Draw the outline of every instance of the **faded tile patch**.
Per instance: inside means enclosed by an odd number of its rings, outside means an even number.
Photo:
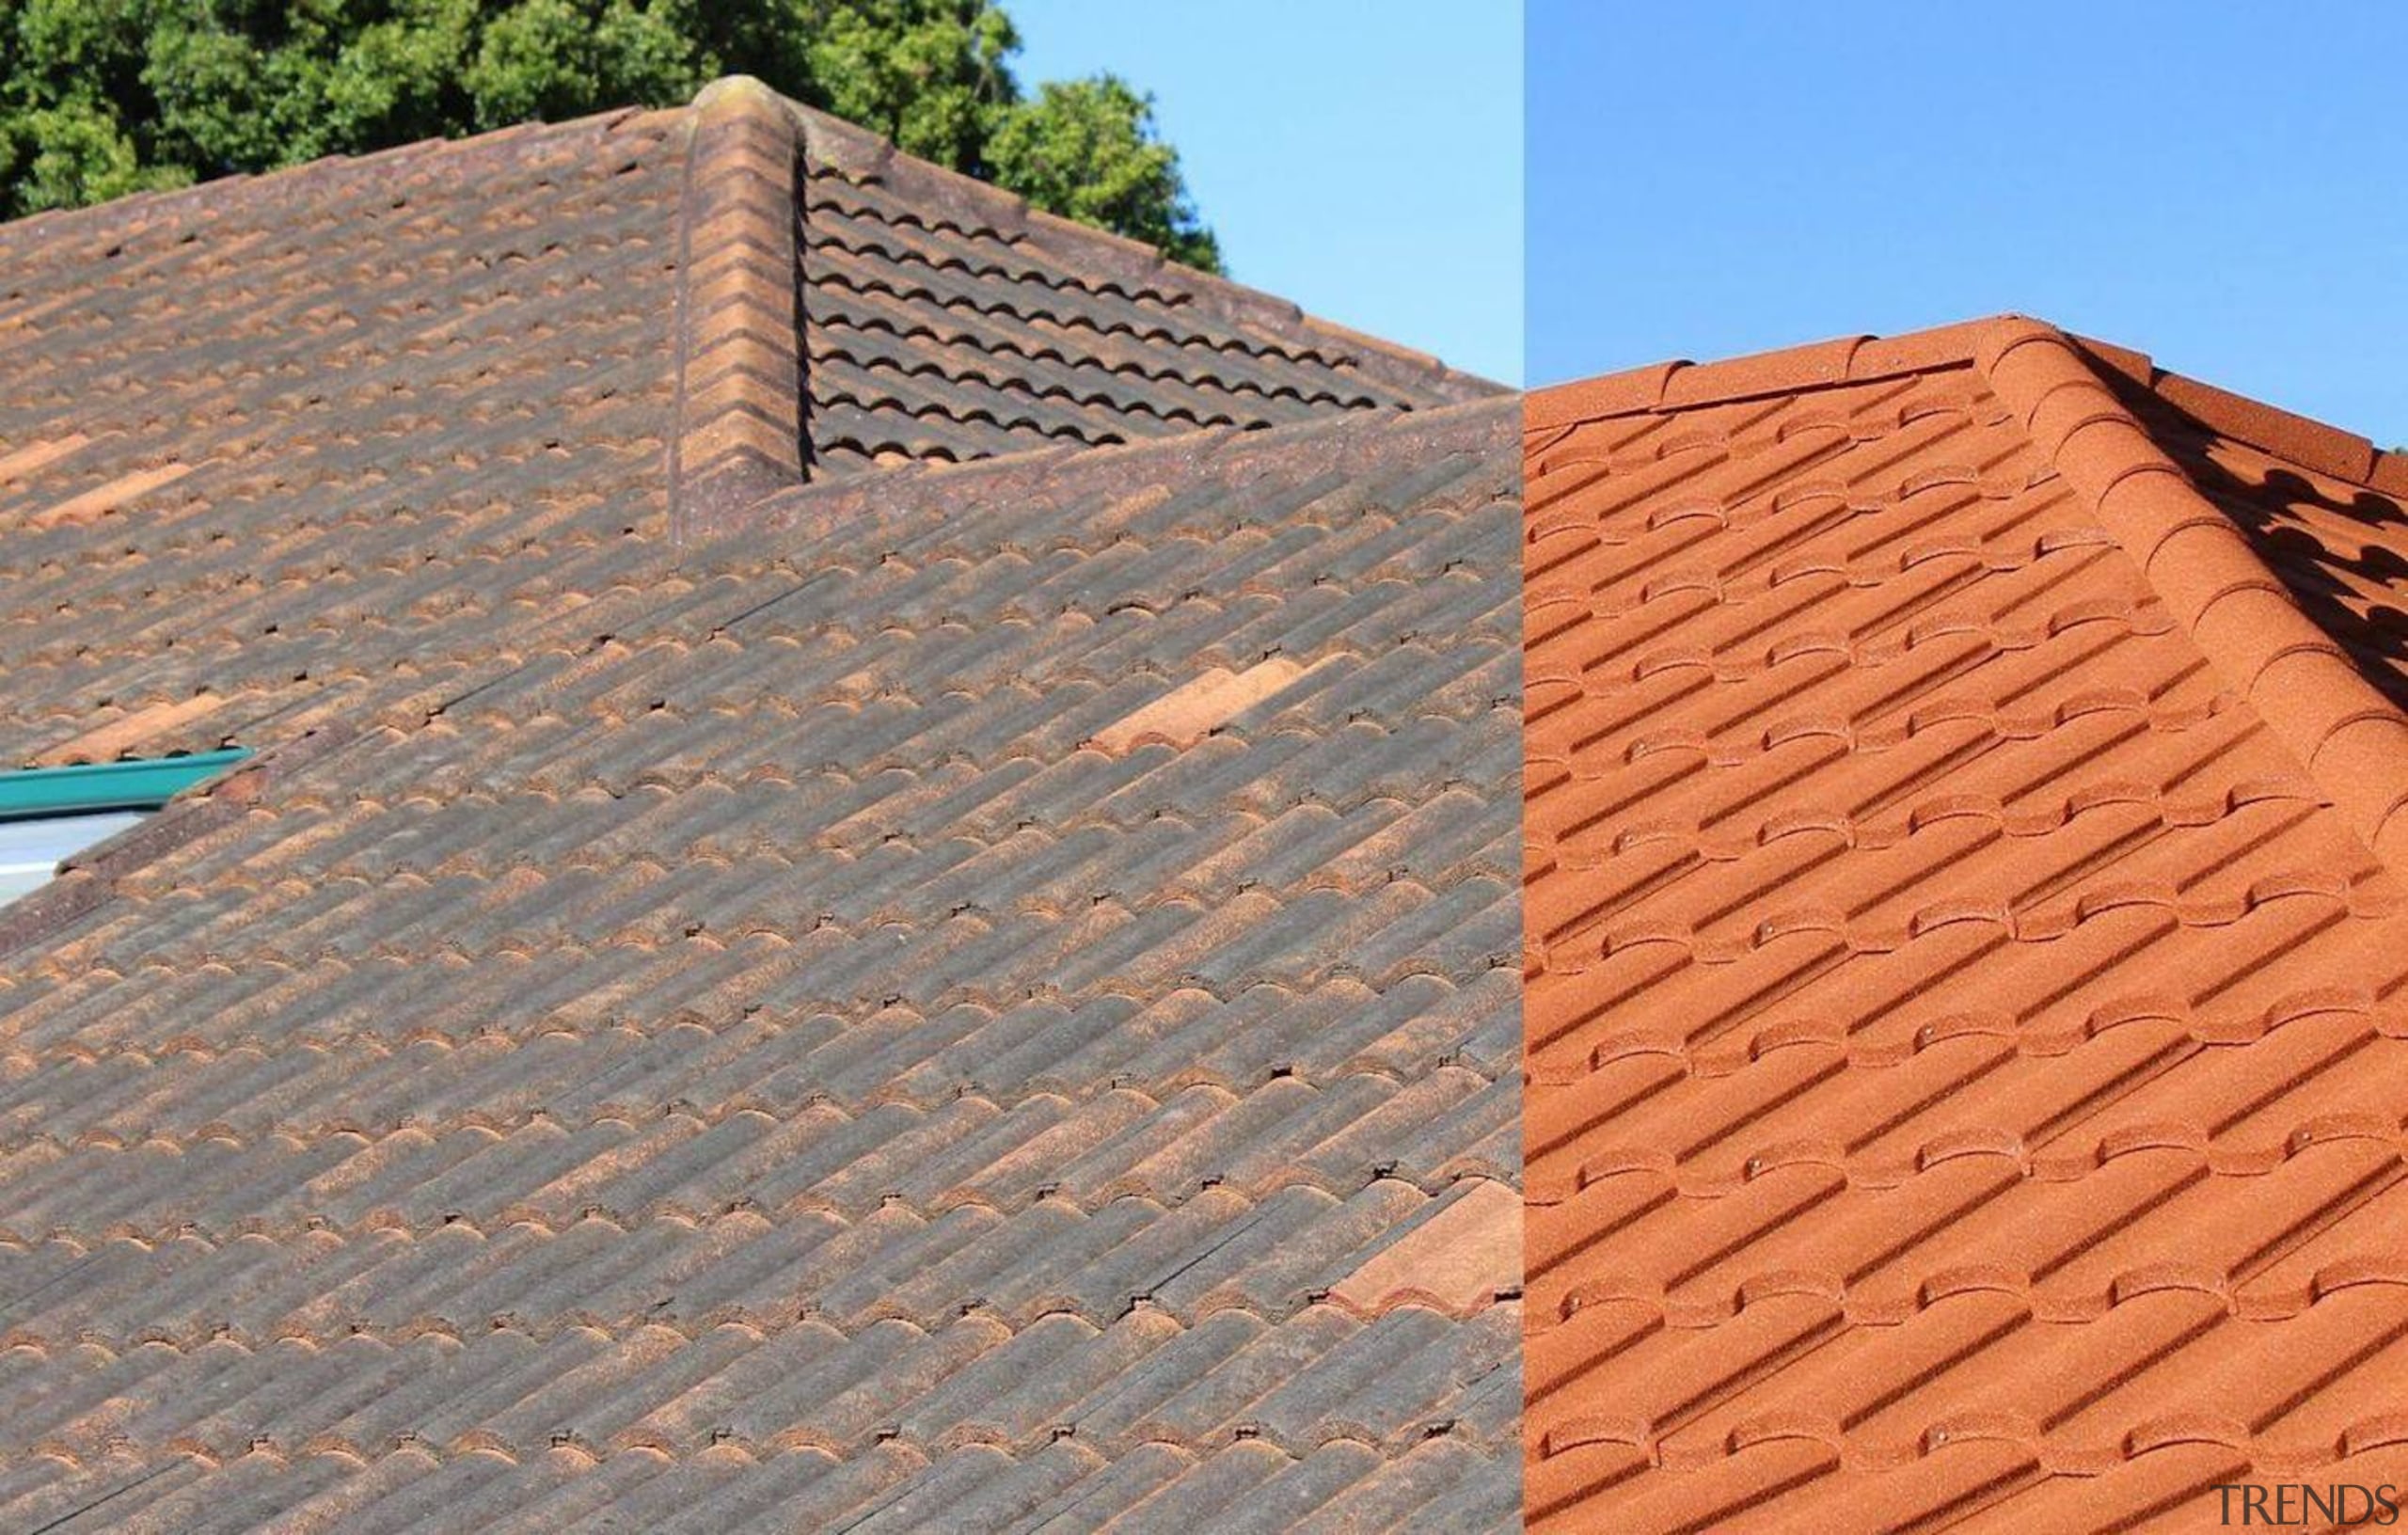
[[[1274,697],[1303,674],[1304,668],[1285,657],[1273,657],[1238,673],[1222,667],[1209,668],[1189,682],[1104,728],[1093,740],[1103,751],[1121,754],[1147,743],[1159,743],[1184,750],[1243,712]]]

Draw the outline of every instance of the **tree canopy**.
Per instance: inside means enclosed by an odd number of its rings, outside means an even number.
[[[1176,150],[1160,137],[1148,97],[1112,74],[1025,91],[1010,67],[1020,42],[1008,15],[990,0],[0,0],[0,217],[84,203],[234,172],[262,172],[323,157],[632,105],[673,105],[722,73],[752,73],[784,94],[888,135],[908,152],[995,182],[1051,211],[1151,244],[1191,265],[1219,270],[1217,244],[1188,198]]]

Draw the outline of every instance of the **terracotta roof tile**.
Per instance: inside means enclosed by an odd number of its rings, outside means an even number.
[[[0,321],[18,368],[0,399],[0,755],[11,764],[246,744],[260,754],[0,914],[0,1527],[104,1514],[116,1526],[915,1527],[1278,1511],[1280,1523],[1500,1528],[1518,1511],[1518,1241],[1520,1011],[1511,856],[1519,744],[1512,407],[1432,364],[1022,210],[738,84],[683,112],[620,114],[0,227]],[[927,465],[866,467],[906,438]]]
[[[1423,407],[1496,393],[1496,387],[1450,371],[1435,359],[1308,317],[1282,300],[1168,263],[1149,248],[1062,221],[993,188],[902,156],[848,125],[798,106],[803,150],[800,272],[811,416],[805,426],[817,473],[841,474],[894,460],[962,461],[1058,443],[1099,445],[1227,426],[1266,426],[1342,411]]]
[[[1526,416],[1528,1511],[1531,1527],[1664,1530],[1857,1527],[2191,1528],[2213,1518],[2214,1480],[2349,1477],[2391,1436],[2403,1290],[2397,1050],[2407,754],[2390,624],[2400,514],[2357,439],[2162,375],[2145,358],[2010,318],[1893,340],[1855,340],[1699,368],[1652,369],[1533,396]]]

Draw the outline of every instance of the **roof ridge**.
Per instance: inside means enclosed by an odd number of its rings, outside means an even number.
[[[2408,865],[2408,718],[2365,677],[2337,641],[2305,612],[2226,514],[2212,504],[2117,394],[2083,345],[2054,326],[2028,318],[2003,318],[1979,326],[1972,361],[2047,460],[2096,511],[2103,527],[2131,556],[2224,681],[2258,712],[2384,864],[2398,873]]]
[[[2074,337],[2041,320],[2010,314],[1890,338],[1846,337],[1701,365],[1675,359],[1533,392],[1525,400],[1525,435],[1624,416],[1663,413],[1961,366],[1977,370],[2054,469],[2085,498],[2232,690],[2255,708],[2387,868],[2408,870],[2408,718],[2363,675],[2339,643],[2306,613],[2238,529],[2162,448],[2126,397],[2135,389],[2238,439],[2353,483],[2408,494],[2408,456],[2379,451],[2366,438],[2158,369],[2145,354]],[[2161,560],[2178,537],[2181,550]]]
[[[794,119],[768,88],[751,77],[732,76],[706,86],[692,104],[678,219],[676,309],[675,421],[667,445],[671,542],[681,546],[717,531],[748,506],[803,477],[808,402],[800,325],[797,214],[803,150]]]
[[[516,154],[541,141],[588,133],[610,134],[635,119],[673,116],[686,108],[624,105],[558,119],[532,119],[500,128],[455,137],[428,137],[356,153],[334,152],[296,164],[256,171],[236,171],[176,186],[139,191],[84,205],[48,209],[0,222],[0,233],[46,241],[76,235],[125,239],[162,217],[190,214],[202,221],[221,216],[230,209],[230,193],[282,198],[303,185],[364,183],[381,190],[395,184],[394,172],[422,160],[439,161],[466,156],[471,166],[482,157]]]
[[[2128,383],[2132,389],[2223,435],[2336,479],[2396,496],[2408,496],[2408,452],[2381,449],[2365,435],[2161,368],[2149,355],[2073,332],[2067,336],[2094,365]]]
[[[1675,358],[1531,391],[1526,398],[1525,431],[1548,431],[1584,421],[1685,409],[1844,384],[1869,382],[1972,362],[1979,337],[1997,320],[1977,320],[1889,338],[1857,335],[1703,363]]]
[[[732,74],[705,86],[692,102],[678,229],[675,417],[667,450],[670,523],[676,546],[712,543],[724,533],[758,530],[769,498],[810,485],[808,356],[803,346],[801,214],[816,164],[851,180],[913,181],[914,198],[941,219],[965,207],[1002,235],[1103,272],[1107,280],[1152,287],[1158,274],[1176,273],[1180,288],[1231,324],[1275,340],[1341,341],[1346,362],[1371,375],[1448,395],[1443,411],[1505,397],[1502,387],[1449,370],[1440,360],[1312,318],[1292,303],[1175,263],[1151,246],[1032,208],[1023,198],[905,153],[880,135],[781,95],[754,77]],[[1053,445],[958,465],[916,463],[830,483],[861,493],[864,508],[886,503],[902,480],[916,487],[923,473],[948,470],[1044,475],[1052,459],[1161,444],[1187,451],[1232,434],[1229,427],[1203,426],[1140,444]],[[1308,427],[1400,413],[1350,411],[1335,420],[1294,423]]]
[[[1009,238],[1019,239],[1050,255],[1069,255],[1115,280],[1147,282],[1167,274],[1214,315],[1273,338],[1342,349],[1343,359],[1377,378],[1437,391],[1457,404],[1511,392],[1505,386],[1450,368],[1440,358],[1310,314],[1291,300],[1178,262],[1149,245],[1033,207],[1024,197],[905,152],[876,132],[772,92],[799,122],[807,150],[841,174],[857,180],[908,178],[932,212],[969,208]]]

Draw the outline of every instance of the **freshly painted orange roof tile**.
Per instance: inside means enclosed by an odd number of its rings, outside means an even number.
[[[1521,1289],[1522,1201],[1513,1188],[1490,1179],[1472,1179],[1464,1194],[1333,1287],[1332,1298],[1360,1312],[1372,1312],[1407,1302],[1428,1305],[1461,1315],[1476,1312]]]
[[[1286,657],[1272,657],[1240,673],[1224,668],[1209,668],[1191,680],[1106,727],[1095,736],[1096,746],[1121,754],[1151,741],[1184,749],[1240,713],[1278,694],[1299,677],[1305,669]]]
[[[1532,1529],[2192,1528],[2214,1520],[2212,1480],[2350,1477],[2395,1435],[2408,1322],[2408,655],[2397,611],[2408,531],[2385,459],[2357,438],[2162,373],[2146,357],[2013,318],[1610,378],[1532,396],[1526,412],[1526,1506]]]

